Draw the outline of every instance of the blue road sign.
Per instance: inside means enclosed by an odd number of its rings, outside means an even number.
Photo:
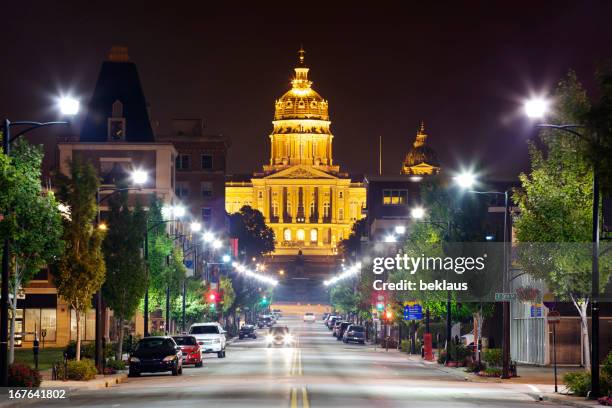
[[[421,320],[423,317],[422,306],[419,304],[416,304],[412,305],[408,305],[404,307],[404,320]]]

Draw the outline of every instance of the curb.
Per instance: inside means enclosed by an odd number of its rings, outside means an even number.
[[[121,373],[113,375],[105,376],[87,381],[63,381],[59,380],[53,381],[51,380],[41,382],[41,388],[64,388],[72,390],[85,389],[108,388],[122,383],[126,381],[128,377],[127,373]]]
[[[537,397],[541,397],[542,399],[547,401],[574,407],[582,408],[586,407],[590,408],[597,407],[601,407],[601,405],[596,401],[587,400],[580,397],[563,396],[556,394],[551,394],[547,393],[545,394],[537,395]]]

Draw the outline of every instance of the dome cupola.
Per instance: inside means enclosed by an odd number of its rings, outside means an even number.
[[[423,121],[417,133],[415,142],[413,143],[413,147],[408,151],[402,164],[401,174],[414,175],[429,175],[438,174],[440,170],[440,166],[437,154],[434,149],[426,145],[427,134],[425,132],[425,127]]]

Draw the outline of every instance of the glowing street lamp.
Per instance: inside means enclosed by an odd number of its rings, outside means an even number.
[[[406,227],[403,225],[398,225],[396,226],[395,227],[395,233],[399,235],[401,235],[405,234],[406,230]]]
[[[524,103],[524,110],[526,115],[530,118],[535,119],[539,119],[544,117],[548,111],[549,103],[547,100],[540,98],[534,98],[529,100]]]
[[[462,188],[467,189],[471,189],[475,183],[476,182],[476,178],[474,174],[470,172],[464,172],[454,177],[454,181]]]
[[[80,101],[72,97],[67,96],[59,98],[58,102],[58,106],[61,114],[66,115],[75,115],[79,112],[80,106]]]
[[[213,233],[209,231],[205,231],[207,232],[204,232],[202,237],[204,241],[204,242],[209,243],[213,242],[215,239],[215,237]]]
[[[397,242],[397,238],[396,236],[392,234],[387,234],[389,235],[385,236],[384,241],[386,243],[393,243]]]
[[[192,222],[190,225],[190,230],[193,232],[199,232],[201,229],[201,224],[198,222]]]
[[[424,218],[425,214],[425,209],[422,207],[415,207],[411,209],[411,217],[415,219],[420,219]]]
[[[147,182],[148,178],[148,174],[146,171],[140,170],[134,170],[131,175],[133,183],[136,184],[143,184]]]
[[[213,249],[217,249],[221,248],[222,244],[223,243],[219,240],[217,239],[213,241],[212,244]]]

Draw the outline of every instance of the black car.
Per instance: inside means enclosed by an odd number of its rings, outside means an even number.
[[[129,376],[138,376],[144,372],[162,372],[169,371],[174,375],[178,375],[182,374],[182,354],[181,349],[171,337],[167,336],[153,336],[141,339],[137,344],[129,359]]]
[[[257,337],[256,329],[254,325],[247,325],[245,324],[240,328],[239,333],[239,339],[244,339],[242,338],[249,337],[254,339],[258,338]]]
[[[343,338],[343,336],[346,330],[351,324],[350,322],[342,322],[338,328],[336,332],[337,341],[338,340],[342,340]]]
[[[361,344],[365,344],[365,327],[358,325],[349,325],[346,329],[342,338],[343,342],[346,343],[353,341]]]
[[[274,325],[274,321],[271,317],[267,316],[266,317],[262,317],[258,319],[257,324],[258,328],[271,327]]]

